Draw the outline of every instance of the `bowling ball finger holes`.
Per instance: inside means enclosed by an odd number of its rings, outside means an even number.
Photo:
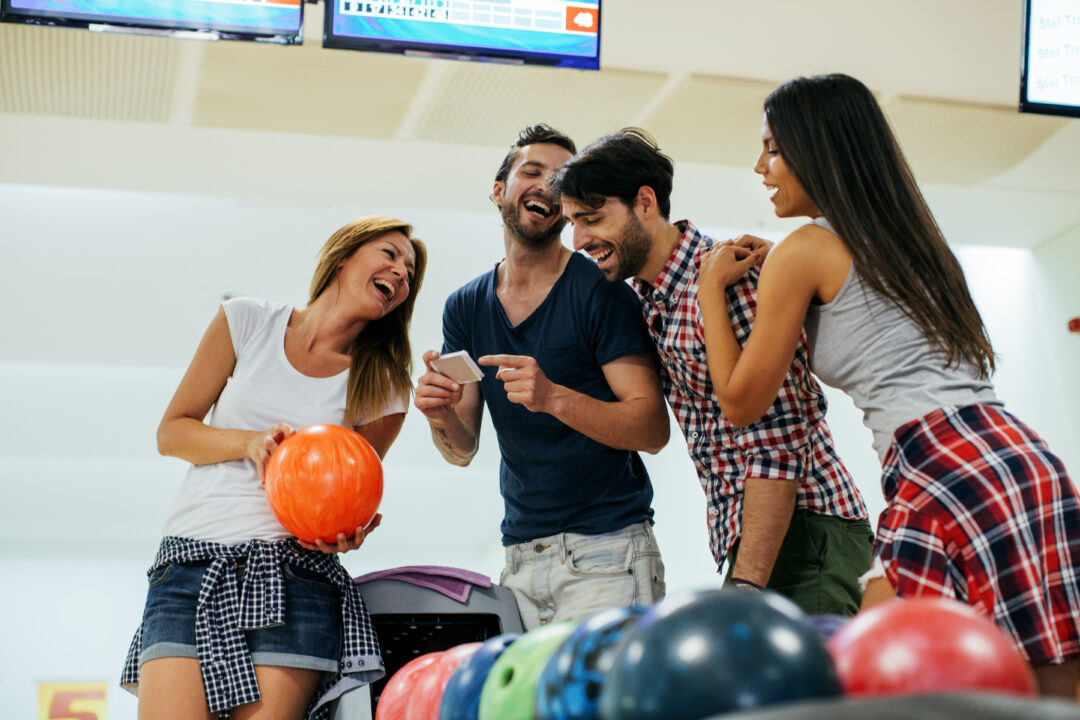
[[[504,687],[508,686],[512,680],[514,676],[514,672],[513,668],[507,668],[505,672],[502,675],[499,680],[501,686]]]

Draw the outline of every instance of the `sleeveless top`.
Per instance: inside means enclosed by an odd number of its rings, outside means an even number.
[[[348,370],[329,377],[310,377],[295,369],[284,354],[284,338],[292,310],[290,305],[239,296],[222,304],[237,361],[231,376],[216,402],[208,423],[211,427],[262,431],[284,421],[297,430],[315,424],[344,424]],[[251,461],[243,459],[205,465],[190,465],[162,529],[164,535],[230,545],[256,539],[274,541],[291,537],[272,513],[261,481]],[[408,399],[393,391],[388,403],[373,417],[360,419],[362,425],[391,413],[406,411]]]
[[[942,407],[982,404],[1003,408],[989,380],[979,378],[977,369],[966,362],[950,366],[944,354],[930,343],[919,326],[906,316],[897,304],[869,287],[852,265],[845,283],[831,302],[810,306],[804,323],[809,343],[811,368],[823,382],[847,393],[864,415],[864,424],[872,431],[874,448],[883,462],[896,428]],[[813,223],[836,234],[825,217],[818,217]]]

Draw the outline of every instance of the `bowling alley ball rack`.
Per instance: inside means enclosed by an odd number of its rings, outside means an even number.
[[[332,720],[369,720],[373,717],[380,693],[394,673],[411,660],[425,653],[444,650],[463,643],[482,641],[501,634],[524,632],[517,604],[511,591],[498,585],[487,587],[473,586],[465,602],[461,602],[432,589],[390,578],[381,578],[358,584],[378,637],[386,671],[384,676],[370,686],[345,694],[336,704],[331,713]]]
[[[372,622],[378,638],[386,671],[385,676],[371,685],[372,708],[376,708],[382,691],[389,679],[404,665],[418,656],[431,652],[442,651],[468,642],[481,642],[501,633],[499,618],[495,615],[480,613],[459,613],[437,614],[415,613],[390,613],[386,614],[372,614]]]

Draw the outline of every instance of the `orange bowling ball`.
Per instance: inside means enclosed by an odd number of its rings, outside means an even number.
[[[265,471],[265,489],[271,508],[284,528],[301,540],[312,543],[318,538],[334,544],[340,531],[351,538],[358,528],[366,526],[373,518],[381,500],[383,489],[383,473],[380,460],[376,452],[362,436],[354,431],[337,425],[314,425],[298,431],[283,442],[272,454]]]

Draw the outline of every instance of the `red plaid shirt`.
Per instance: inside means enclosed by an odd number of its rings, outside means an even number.
[[[823,391],[809,372],[807,340],[802,334],[793,362],[776,400],[766,415],[746,428],[733,427],[723,415],[710,381],[706,358],[703,325],[698,302],[698,277],[701,255],[713,245],[713,240],[699,233],[688,220],[676,224],[684,236],[653,286],[636,279],[633,283],[664,371],[661,376],[668,400],[684,434],[706,498],[711,550],[719,565],[741,534],[741,509],[746,477],[799,481],[797,506],[815,513],[850,519],[867,518],[867,510],[857,487],[836,454],[831,434],[824,418],[827,405]],[[727,304],[736,338],[741,346],[749,336],[756,312],[757,268],[727,290]]]

